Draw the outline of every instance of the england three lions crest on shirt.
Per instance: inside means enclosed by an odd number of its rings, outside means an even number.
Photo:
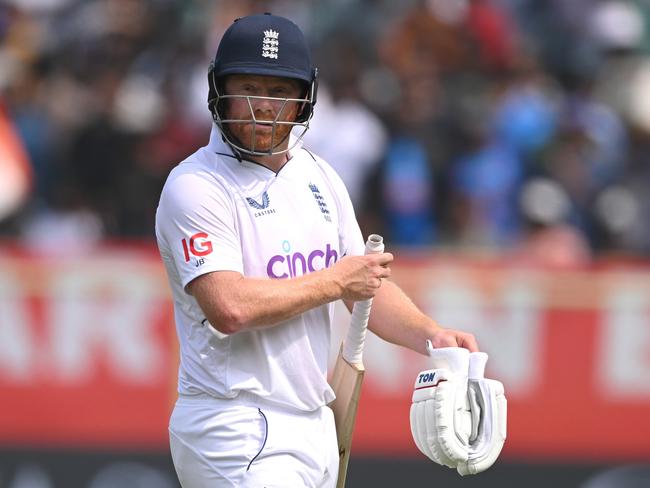
[[[331,222],[330,212],[323,196],[316,185],[310,182],[309,187],[320,210],[326,221]]]

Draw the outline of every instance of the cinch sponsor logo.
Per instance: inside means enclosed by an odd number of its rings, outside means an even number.
[[[189,240],[184,238],[182,240],[182,244],[185,262],[189,262],[191,255],[199,257],[205,256],[209,254],[213,251],[213,247],[211,241],[207,240],[208,234],[204,232],[198,232],[190,237]]]
[[[338,253],[328,243],[324,250],[317,249],[305,254],[298,252],[291,253],[291,247],[288,241],[284,241],[282,246],[285,254],[279,254],[272,256],[267,265],[267,275],[271,278],[281,279],[282,278],[291,278],[328,267],[337,262],[338,258]]]

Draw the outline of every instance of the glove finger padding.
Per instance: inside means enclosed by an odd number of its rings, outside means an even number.
[[[442,464],[442,461],[437,454],[430,449],[426,440],[426,436],[421,435],[421,432],[426,432],[426,421],[425,416],[427,412],[431,413],[434,409],[425,407],[425,402],[420,402],[416,403],[412,403],[410,410],[410,423],[412,436],[417,447],[423,454],[436,462]]]
[[[432,363],[439,368],[421,372],[416,379],[410,415],[412,435],[419,450],[433,461],[455,469],[459,463],[468,461],[469,438],[471,431],[471,415],[467,394],[468,382],[469,354],[468,350],[457,348],[443,348],[431,351]]]
[[[507,433],[507,404],[502,383],[498,381],[489,379],[469,380],[468,395],[474,397],[478,408],[472,408],[472,424],[478,426],[476,439],[470,442],[470,448],[467,461],[458,464],[457,469],[460,475],[476,474],[487,469],[496,461],[503,447]],[[470,404],[474,403],[470,399]]]
[[[492,465],[501,451],[506,437],[507,404],[502,383],[484,378],[484,371],[487,360],[487,353],[470,353],[465,349],[456,347],[433,349],[428,341],[427,347],[434,369],[423,371],[416,378],[410,413],[411,431],[416,445],[420,451],[435,462],[456,469],[462,475],[479,473]]]

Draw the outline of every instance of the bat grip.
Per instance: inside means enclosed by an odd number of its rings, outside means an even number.
[[[350,364],[362,364],[363,351],[369,316],[372,303],[372,298],[361,302],[356,302],[353,307],[350,324],[346,339],[343,344],[343,358]],[[383,238],[376,234],[371,234],[366,243],[365,254],[371,254],[384,252]]]

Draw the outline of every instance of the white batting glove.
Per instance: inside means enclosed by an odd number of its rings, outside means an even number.
[[[448,347],[447,348],[429,349],[433,369],[422,371],[416,379],[410,414],[411,430],[415,442],[420,451],[435,462],[455,469],[459,463],[468,461],[468,449],[471,430],[471,416],[467,394],[470,351],[462,348]]]
[[[487,360],[487,353],[469,353],[467,349],[454,347],[433,349],[429,340],[426,345],[434,368],[420,373],[416,379],[410,416],[412,434],[418,449],[435,462],[457,470],[462,475],[478,473],[490,467],[499,455],[506,437],[506,403],[502,383],[484,378],[484,371]]]
[[[507,401],[505,397],[503,384],[496,380],[483,378],[488,357],[487,353],[471,353],[470,360],[468,391],[472,421],[473,434],[470,440],[470,448],[467,462],[458,463],[457,470],[461,475],[476,474],[487,469],[495,462],[501,451],[507,435]]]

